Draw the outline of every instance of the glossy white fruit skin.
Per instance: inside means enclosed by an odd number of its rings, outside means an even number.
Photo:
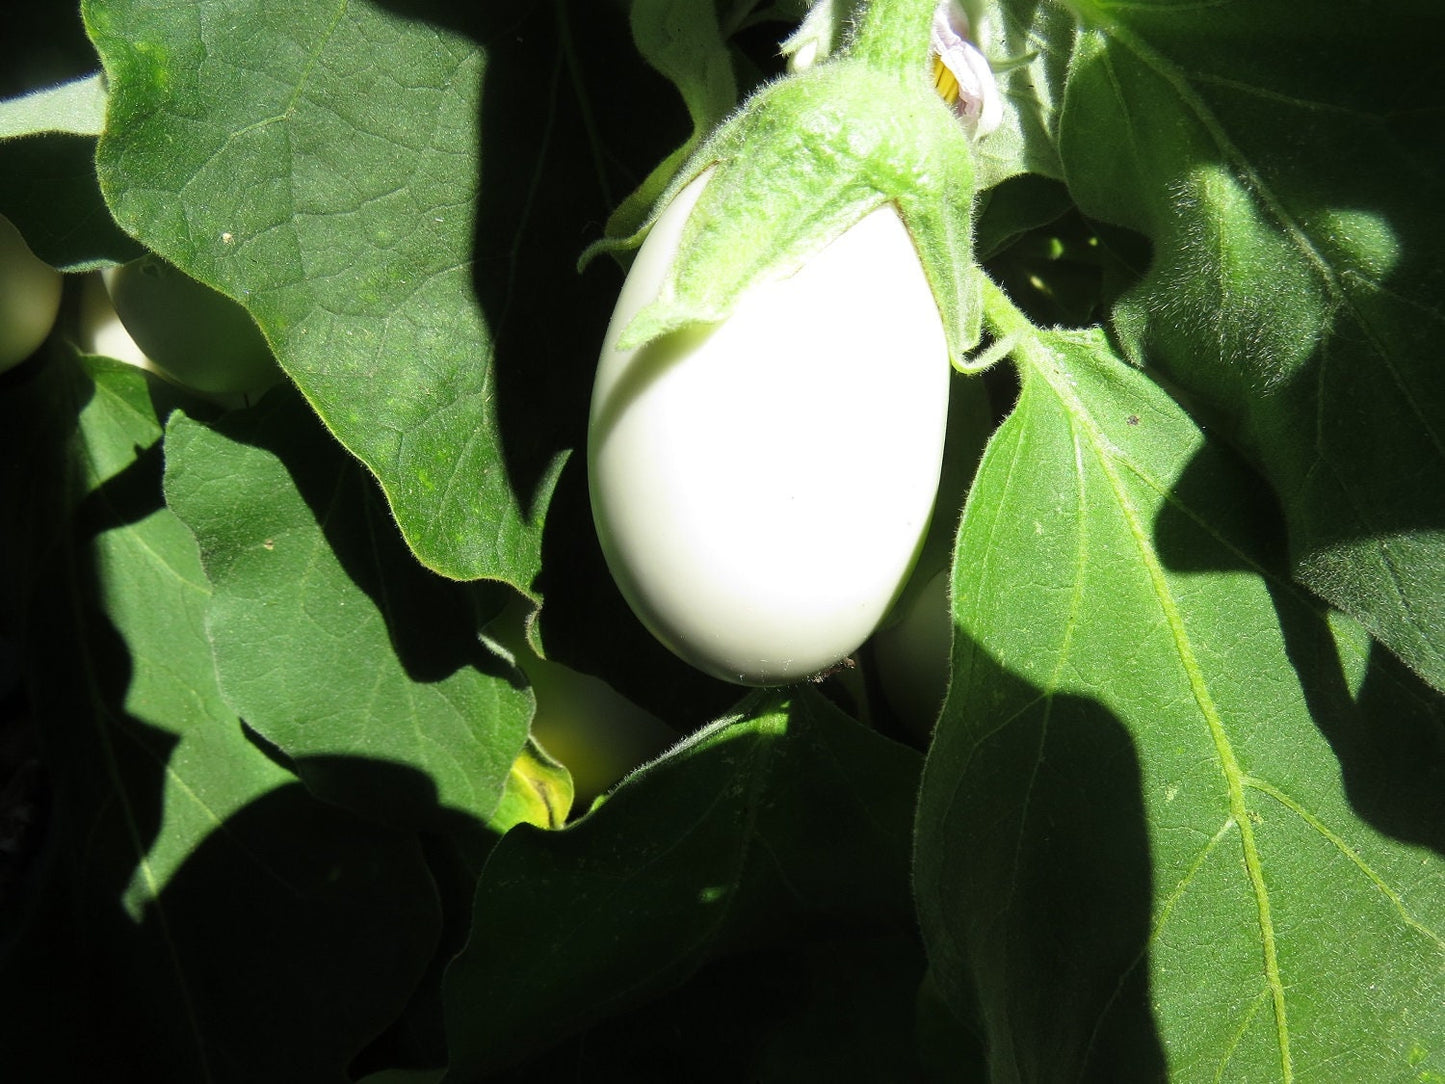
[[[63,280],[61,274],[32,253],[19,231],[8,218],[0,214],[0,372],[10,369],[31,355],[45,339],[54,324],[60,304]]]
[[[594,518],[605,556],[622,593],[645,626],[674,653],[705,672],[742,685],[782,685],[825,670],[853,652],[873,631],[906,581],[931,514],[942,455],[951,369],[940,317],[907,230],[890,204],[870,214],[786,280],[753,286],[724,324],[686,329],[632,352],[614,349],[622,328],[655,296],[678,247],[683,224],[706,183],[706,174],[683,191],[655,224],[629,272],[604,342],[593,392],[589,438],[589,477]]]

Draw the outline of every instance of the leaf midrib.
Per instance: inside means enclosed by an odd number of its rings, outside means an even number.
[[[1117,452],[1067,378],[1059,369],[1052,349],[1041,345],[1027,352],[1029,364],[1049,384],[1084,437],[1110,486],[1173,640],[1174,648],[1210,736],[1227,790],[1229,814],[1239,831],[1246,871],[1255,900],[1267,986],[1273,1005],[1283,1081],[1287,1084],[1293,1080],[1287,1012],[1269,895],[1264,879],[1262,861],[1245,798],[1245,786],[1248,779],[1235,754],[1172,591],[1141,514],[1132,501],[1114,459]]]

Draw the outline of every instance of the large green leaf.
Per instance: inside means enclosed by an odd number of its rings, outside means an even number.
[[[559,31],[561,4],[436,10],[437,23],[413,21],[367,2],[241,0],[180,6],[109,0],[85,5],[86,20],[110,81],[110,109],[97,160],[102,189],[121,225],[186,271],[246,305],[269,338],[281,363],[332,431],[377,475],[408,542],[426,565],[455,578],[496,577],[529,591],[539,563],[541,519],[563,451],[580,443],[587,388],[615,284],[574,273],[576,256],[607,215],[605,169],[625,171],[631,147],[651,147],[651,133],[628,112],[642,66],[626,43],[626,28],[610,6],[566,7],[567,33]]]
[[[976,1011],[987,1036],[994,1079],[1209,1080],[1400,1080],[1445,1071],[1445,787],[1445,704],[1346,619],[1331,621],[1276,569],[1274,513],[1239,462],[1215,446],[1149,378],[1116,359],[1099,333],[1055,334],[1026,345],[1022,398],[988,450],[962,524],[954,575],[954,681],[926,766],[917,823],[916,881],[923,927],[939,982],[960,1015]]]
[[[488,651],[477,638],[478,617],[467,589],[419,566],[403,543],[372,481],[328,436],[297,396],[285,390],[271,394],[254,410],[233,413],[212,428],[177,413],[166,432],[166,500],[195,534],[213,593],[205,616],[227,702],[258,732],[286,754],[313,792],[366,815],[439,830],[460,817],[480,822],[494,814],[514,761],[525,743],[533,700],[509,665]]]
[[[545,833],[522,826],[505,836],[490,857],[478,886],[470,942],[448,970],[446,996],[453,1080],[513,1061],[528,1051],[680,984],[713,955],[741,945],[857,927],[908,930],[912,924],[906,865],[918,754],[860,727],[810,690],[788,701],[773,693],[751,697],[742,716],[709,727],[629,780],[588,816],[565,831]]]
[[[1445,226],[1432,195],[1445,183],[1445,140],[1440,139],[1440,67],[1433,44],[1445,29],[1445,9],[1431,0],[1390,6],[1368,15],[1340,2],[1302,10],[1290,1],[1146,5],[1076,0],[1083,26],[1059,128],[1066,180],[1086,213],[1140,229],[1154,241],[1155,259],[1146,278],[1117,308],[1114,322],[1132,361],[1167,373],[1207,408],[1222,410],[1285,504],[1294,575],[1351,615],[1437,688],[1445,688],[1445,368],[1438,363]]]
[[[6,522],[8,558],[26,572],[26,677],[48,784],[47,856],[28,885],[38,902],[26,916],[7,910],[5,923],[24,922],[22,939],[7,927],[0,964],[0,1022],[8,1072],[20,1079],[92,1079],[115,1070],[157,1080],[347,1079],[344,1069],[355,1052],[400,1009],[427,962],[439,929],[434,889],[414,839],[355,819],[311,799],[290,774],[254,745],[221,696],[203,622],[209,591],[191,535],[161,501],[160,423],[152,395],[165,396],[151,377],[119,363],[56,357],[7,390],[4,406],[7,433],[25,439],[31,455],[4,472],[17,516]]]

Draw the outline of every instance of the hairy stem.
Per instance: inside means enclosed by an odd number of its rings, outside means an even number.
[[[876,67],[904,74],[928,71],[928,51],[931,23],[939,0],[870,0],[860,19],[858,27],[847,49],[849,55],[855,56]]]

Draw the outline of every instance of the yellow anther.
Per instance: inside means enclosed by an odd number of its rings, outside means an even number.
[[[941,57],[935,56],[933,60],[933,72],[935,88],[946,103],[951,106],[958,100],[960,89],[959,84],[954,75],[944,63]]]

